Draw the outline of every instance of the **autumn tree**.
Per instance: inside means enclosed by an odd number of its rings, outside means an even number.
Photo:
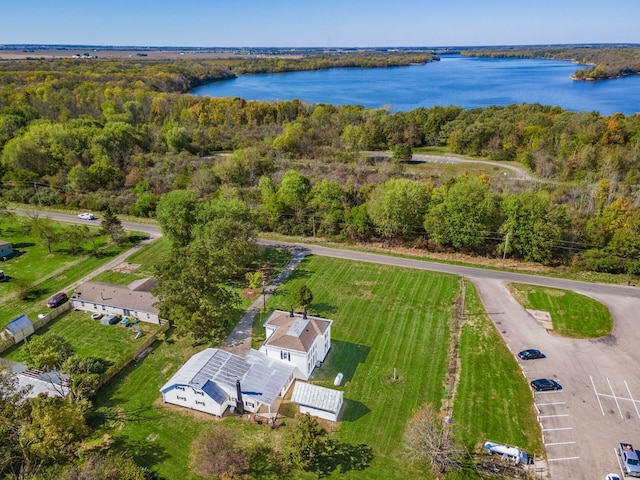
[[[447,472],[460,469],[462,465],[463,451],[450,436],[450,427],[445,421],[444,415],[436,412],[432,404],[425,404],[415,410],[412,418],[409,422],[404,437],[404,452],[407,459],[412,462],[426,466],[435,474],[438,479],[443,477]]]
[[[198,475],[207,478],[214,477],[222,479],[237,479],[246,478],[250,464],[250,457],[248,451],[238,445],[238,433],[234,429],[220,425],[214,425],[213,427],[204,431],[193,445],[193,451],[195,469]]]

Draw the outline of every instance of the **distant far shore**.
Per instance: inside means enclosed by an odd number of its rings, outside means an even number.
[[[26,46],[22,47],[0,46],[0,60],[40,60],[63,59],[113,59],[164,60],[188,58],[193,59],[216,59],[245,58],[257,56],[270,56],[264,53],[260,55],[251,50],[239,49],[219,49],[189,48],[181,49],[170,47],[165,48],[141,47],[116,47],[54,46],[48,47],[44,46],[34,47]],[[279,52],[274,52],[272,56],[286,56]],[[298,55],[286,55],[290,57],[301,57]]]

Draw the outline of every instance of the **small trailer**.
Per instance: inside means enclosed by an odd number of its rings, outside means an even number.
[[[487,441],[484,445],[489,454],[496,454],[501,455],[503,460],[507,460],[516,465],[525,465],[532,464],[533,461],[526,452],[523,451],[518,448]]]

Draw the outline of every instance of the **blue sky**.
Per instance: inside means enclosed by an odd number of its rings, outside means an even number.
[[[574,43],[640,43],[640,0],[394,0],[100,0],[0,0],[0,44],[66,44],[136,46],[216,46],[335,47],[491,45]]]

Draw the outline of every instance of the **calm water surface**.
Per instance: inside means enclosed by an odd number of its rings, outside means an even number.
[[[420,107],[455,105],[467,108],[526,103],[539,103],[545,105],[556,105],[571,111],[596,111],[604,115],[621,112],[627,115],[640,112],[640,76],[629,77],[601,82],[575,82],[569,76],[581,67],[570,62],[532,59],[482,59],[453,55],[442,57],[441,61],[423,65],[380,69],[334,69],[319,71],[267,74],[243,75],[236,79],[206,85],[193,90],[193,94],[220,97],[240,97],[249,100],[264,100],[268,101],[297,99],[310,103],[355,104],[376,108],[387,107],[394,111],[405,111]]]

